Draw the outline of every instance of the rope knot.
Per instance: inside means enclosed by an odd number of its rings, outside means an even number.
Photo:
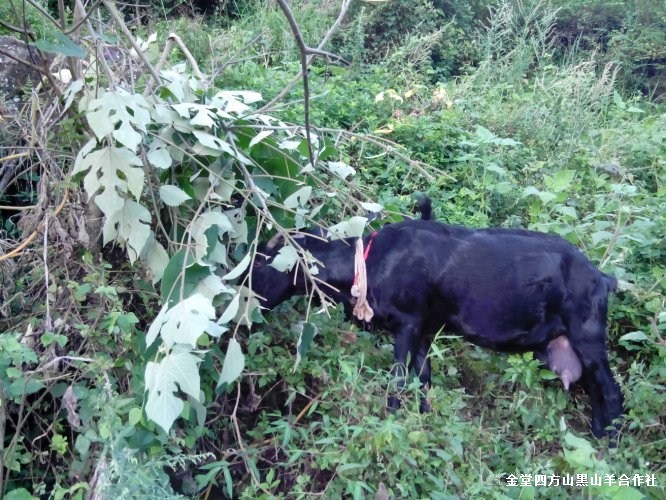
[[[351,295],[356,298],[353,310],[353,315],[365,322],[371,322],[374,313],[367,300],[367,274],[365,262],[369,253],[373,240],[377,233],[373,232],[367,246],[364,252],[363,239],[359,238],[356,242],[355,258],[354,263],[354,281],[351,290]]]

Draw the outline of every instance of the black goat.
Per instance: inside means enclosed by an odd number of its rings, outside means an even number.
[[[387,327],[394,335],[395,376],[402,380],[409,352],[409,368],[417,372],[424,389],[431,384],[431,367],[427,354],[434,335],[443,327],[460,334],[476,345],[504,352],[532,351],[561,377],[566,389],[579,378],[590,399],[592,411],[592,431],[598,437],[622,412],[622,394],[610,370],[606,349],[606,323],[608,294],[616,288],[616,279],[601,272],[575,247],[561,237],[524,230],[506,229],[472,229],[425,220],[409,220],[386,226],[364,239],[364,248],[370,247],[365,263],[367,271],[367,300],[374,313],[372,323]],[[335,301],[342,302],[349,314],[353,300],[350,290],[355,280],[354,240],[323,241],[313,237],[304,237],[298,243],[321,263],[317,278],[332,288],[326,291]],[[301,271],[281,272],[269,265],[281,245],[273,241],[261,246],[251,274],[251,285],[264,307],[271,308],[293,295],[306,293],[307,283]],[[421,205],[422,215],[429,219],[429,199]],[[397,396],[389,396],[389,407],[398,408]],[[428,411],[427,401],[422,396],[420,410]]]

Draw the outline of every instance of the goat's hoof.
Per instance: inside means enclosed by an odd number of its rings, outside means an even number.
[[[387,404],[387,409],[390,411],[395,411],[399,409],[401,405],[400,401],[398,397],[394,395],[388,397]]]

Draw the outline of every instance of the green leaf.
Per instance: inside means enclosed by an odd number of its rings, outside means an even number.
[[[496,192],[500,194],[505,194],[511,192],[514,188],[515,187],[511,182],[505,181],[504,182],[500,182],[492,186],[492,189]]]
[[[556,199],[558,197],[555,194],[547,191],[542,191],[538,193],[539,200],[540,199],[544,205]]]
[[[189,351],[181,349],[174,349],[173,352],[164,357],[159,363],[149,362],[145,372],[145,382],[148,396],[145,408],[148,418],[158,424],[163,429],[168,432],[176,418],[180,415],[184,407],[183,401],[175,395],[178,388],[198,401],[200,394],[200,378],[198,368],[201,359]]]
[[[23,488],[18,488],[8,492],[4,497],[4,500],[38,500],[38,497],[33,496],[27,489]]]
[[[129,425],[134,428],[137,424],[141,422],[143,414],[142,410],[139,408],[132,408],[129,412],[128,417]]]
[[[217,386],[219,388],[226,384],[230,384],[240,376],[245,366],[245,358],[239,343],[237,342],[235,338],[231,338],[228,346],[219,380]]]
[[[147,158],[150,164],[157,168],[162,169],[167,169],[171,167],[173,161],[171,156],[169,152],[165,147],[160,147],[162,148],[152,149],[147,154]]]
[[[341,222],[329,228],[328,234],[331,239],[339,239],[362,236],[365,226],[367,222],[367,218],[363,217],[355,216],[346,221]]]
[[[511,138],[496,138],[492,143],[497,144],[503,146],[517,146],[521,145],[521,143]]]
[[[178,187],[173,185],[162,185],[159,190],[160,197],[165,204],[172,207],[175,207],[180,205],[191,198],[188,194]]]
[[[222,279],[227,280],[232,280],[240,276],[248,267],[251,261],[251,256],[250,252],[244,256],[242,260],[234,267],[234,269],[229,272],[222,277]]]
[[[297,355],[293,370],[295,371],[301,361],[308,353],[314,337],[318,332],[317,326],[309,322],[299,323],[297,330],[299,336],[297,346]]]
[[[547,185],[555,192],[561,192],[567,189],[571,184],[576,174],[576,170],[561,170],[556,173],[552,178],[546,178],[545,180]]]
[[[119,193],[131,193],[137,201],[142,194],[145,176],[140,158],[127,148],[106,147],[87,153],[84,149],[76,157],[73,174],[90,170],[84,179],[84,189],[90,197],[96,196],[94,200],[107,217],[121,209],[124,203]],[[101,189],[103,194],[96,195]]]
[[[567,462],[574,468],[584,470],[592,468],[595,462],[594,458],[595,450],[590,443],[591,442],[567,432],[564,437],[565,444],[564,455]]]
[[[81,59],[86,57],[86,51],[80,46],[75,43],[68,36],[61,32],[56,32],[54,35],[58,42],[51,42],[44,40],[37,41],[34,45],[40,50],[44,52],[51,53],[61,54],[68,57],[72,57]]]
[[[384,206],[378,203],[366,202],[360,202],[360,206],[365,210],[372,213],[377,213],[381,212],[384,208]]]
[[[356,170],[344,162],[329,161],[325,163],[327,169],[334,174],[343,179],[356,174]]]
[[[579,218],[575,208],[571,206],[568,206],[559,204],[555,206],[555,211],[561,214],[569,217],[575,220],[575,219]]]
[[[623,335],[618,339],[621,341],[628,341],[641,342],[649,339],[649,338],[644,332],[640,331],[635,331]]]
[[[167,310],[163,307],[148,331],[146,339],[147,346],[151,345],[159,332],[163,342],[168,348],[178,344],[185,344],[195,348],[199,337],[204,334],[210,320],[215,318],[215,310],[210,299],[201,294],[195,294],[175,304],[175,305]]]
[[[160,289],[162,299],[165,301],[173,302],[179,299],[188,297],[198,285],[200,281],[211,275],[211,270],[209,267],[200,265],[194,262],[194,257],[191,252],[184,249],[176,253],[171,259],[165,269]],[[184,266],[184,261],[187,254],[187,262]],[[181,287],[184,295],[180,297]]]
[[[9,387],[9,391],[12,396],[16,398],[26,396],[34,393],[40,391],[44,386],[43,381],[32,379],[25,380],[22,378],[14,380]]]
[[[524,189],[522,193],[522,197],[526,197],[529,196],[534,195],[538,196],[540,194],[540,190],[533,186],[529,186]]]
[[[221,316],[218,321],[218,324],[226,324],[230,321],[235,318],[238,311],[239,310],[241,294],[237,292],[236,294],[229,303]]]
[[[75,444],[75,449],[81,458],[85,459],[88,455],[90,448],[91,444],[91,440],[87,436],[83,434],[79,434],[76,439]]]
[[[602,493],[604,498],[612,500],[641,500],[647,497],[634,487],[622,485],[604,485],[593,487],[593,492]]]
[[[196,286],[194,293],[199,293],[212,300],[213,298],[222,293],[232,294],[236,293],[236,290],[226,285],[221,277],[215,274],[211,274],[199,282]]]
[[[269,265],[279,271],[283,272],[287,271],[291,271],[298,260],[298,253],[295,247],[288,245],[281,248],[280,249]]]
[[[168,254],[162,245],[151,235],[144,247],[141,257],[151,272],[152,276],[152,283],[155,284],[161,280],[169,262],[169,258]]]
[[[195,152],[212,156],[218,156],[223,152],[236,159],[246,165],[250,165],[253,163],[249,159],[235,148],[234,145],[212,134],[205,132],[196,130],[191,132],[197,139],[199,141],[199,145],[205,149],[201,150],[197,149],[197,146],[193,147]]]
[[[480,125],[476,125],[475,135],[485,142],[492,142],[497,136],[488,129]]]
[[[312,186],[304,186],[299,189],[295,192],[290,195],[285,199],[283,203],[286,208],[294,209],[300,206],[305,206],[311,195],[312,191]]]
[[[148,101],[142,96],[119,89],[115,91],[107,91],[97,99],[90,102],[86,115],[88,122],[98,139],[101,140],[110,134],[119,142],[130,150],[134,152],[143,139],[139,131],[145,133],[147,124],[151,122]]]
[[[225,214],[219,211],[210,210],[201,214],[196,220],[192,222],[191,229],[191,234],[195,243],[194,248],[194,255],[197,262],[200,262],[205,258],[221,264],[226,265],[226,255],[222,252],[211,253],[216,248],[210,248],[207,232],[212,226],[217,226],[217,233],[213,239],[217,247],[217,237],[221,236],[226,233],[234,230],[233,226]]]
[[[337,467],[336,471],[340,474],[350,470],[362,468],[366,468],[368,464],[360,463],[346,463]]]
[[[216,125],[217,121],[217,117],[214,111],[206,107],[202,106],[195,115],[190,121],[191,125],[208,128],[212,128]]]
[[[591,234],[592,243],[596,246],[597,245],[602,242],[611,240],[614,234],[608,231],[603,230],[601,231],[597,231]]]
[[[249,144],[249,148],[262,141],[267,137],[271,135],[276,131],[273,130],[265,130],[258,133],[258,134],[253,137]]]
[[[182,411],[184,406],[183,401],[174,395],[177,389],[176,385],[172,382],[167,383],[160,366],[153,362],[149,362],[146,371],[146,378],[147,388],[149,393],[145,407],[148,418],[158,424],[167,433]],[[155,387],[148,387],[148,380],[154,378]],[[153,376],[152,372],[160,372]]]
[[[624,110],[626,107],[626,105],[617,91],[614,91],[613,95],[613,99],[614,103],[619,109]]]
[[[496,173],[501,176],[506,176],[507,173],[506,170],[495,163],[490,163],[485,166],[486,171],[487,170]]]
[[[131,263],[133,264],[140,254],[142,254],[146,245],[151,239],[153,235],[149,225],[151,221],[151,216],[147,209],[141,205],[129,199],[120,210],[107,217],[103,227],[104,243],[114,240],[126,246]]]

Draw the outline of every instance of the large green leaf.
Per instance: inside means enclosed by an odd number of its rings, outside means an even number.
[[[198,400],[200,396],[200,379],[198,368],[201,359],[190,352],[182,350],[174,349],[174,351],[163,358],[159,363],[149,362],[146,368],[145,381],[148,396],[145,407],[147,416],[161,427],[167,433],[176,419],[181,413],[185,404],[176,395],[178,388],[191,397]]]
[[[160,197],[165,204],[172,207],[175,207],[180,205],[191,198],[190,196],[177,186],[171,185],[162,185],[159,190]]]
[[[241,374],[245,365],[245,357],[239,344],[235,338],[231,338],[228,346],[219,380],[216,388],[221,388],[234,382]]]
[[[211,251],[215,249],[210,247],[211,240],[216,247],[218,243],[218,237],[227,233],[233,231],[233,226],[225,214],[219,211],[208,211],[201,214],[196,220],[192,222],[190,231],[194,242],[194,256],[198,262],[202,262],[204,258],[211,260],[215,263],[226,265],[226,253],[217,253],[212,256]],[[212,226],[217,226],[217,236],[209,240],[210,234],[208,231]]]
[[[78,58],[80,59],[86,57],[86,51],[80,46],[73,42],[74,41],[62,32],[56,32],[54,36],[56,37],[57,41],[55,42],[51,42],[44,40],[37,41],[34,45],[40,50],[44,52],[60,54],[70,57]]]
[[[360,237],[363,233],[363,231],[367,222],[367,218],[356,216],[339,223],[329,228],[329,237],[332,239],[340,239],[354,237]]]
[[[103,240],[105,244],[110,241],[115,240],[126,246],[131,263],[133,263],[143,251],[145,246],[153,236],[152,230],[149,225],[151,221],[150,213],[145,207],[131,200],[128,200],[123,204],[122,209],[108,216],[104,223],[103,230]],[[97,199],[102,198],[101,194]]]
[[[146,132],[146,127],[151,121],[148,102],[139,94],[130,93],[121,89],[115,91],[108,91],[90,102],[86,116],[91,127],[97,138],[101,140],[110,134],[119,142],[134,152],[143,139],[139,132]]]
[[[282,272],[291,271],[296,263],[298,259],[298,253],[295,247],[290,245],[286,245],[279,250],[277,255],[273,259],[269,265],[274,268]]]
[[[121,209],[124,202],[120,195],[130,192],[138,201],[143,190],[145,176],[140,158],[129,149],[122,147],[105,147],[88,153],[82,149],[76,159],[73,174],[89,171],[84,178],[84,187],[89,196],[94,197],[96,203],[107,217]],[[102,193],[98,194],[101,189]]]
[[[195,263],[192,253],[185,250],[180,250],[171,259],[165,269],[160,288],[162,300],[172,303],[180,298],[187,298],[198,285],[201,280],[211,275],[211,271],[209,267],[200,265]],[[187,255],[187,263],[184,262]],[[183,292],[181,297],[181,287]]]

